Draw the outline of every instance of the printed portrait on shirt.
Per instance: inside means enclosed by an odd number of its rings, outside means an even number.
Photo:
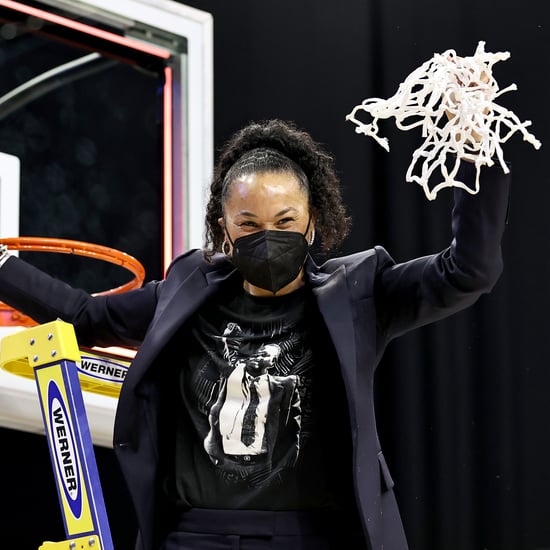
[[[285,343],[263,343],[247,336],[237,324],[229,322],[223,334],[224,356],[231,369],[220,381],[218,395],[209,412],[210,430],[204,442],[205,448],[214,464],[231,475],[242,477],[253,475],[267,476],[275,470],[291,467],[296,461],[300,448],[302,414],[300,394],[300,376],[284,365],[285,357]]]

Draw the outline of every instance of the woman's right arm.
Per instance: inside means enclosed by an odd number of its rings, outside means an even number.
[[[78,288],[74,288],[62,281],[49,275],[17,257],[8,255],[0,258],[0,300],[27,315],[39,323],[43,323],[59,319],[73,324],[79,344],[89,346],[111,346],[115,345],[136,346],[141,342],[153,316],[157,300],[157,282],[148,283],[140,289],[118,294],[94,296]]]

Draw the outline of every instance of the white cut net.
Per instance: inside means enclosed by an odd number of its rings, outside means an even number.
[[[515,83],[501,90],[491,73],[494,63],[510,58],[509,52],[489,53],[484,50],[485,42],[480,41],[472,57],[460,57],[451,49],[434,56],[410,74],[399,86],[397,93],[388,99],[368,98],[358,105],[345,118],[356,124],[356,132],[372,137],[389,152],[389,139],[378,136],[378,120],[395,117],[397,128],[407,130],[420,126],[424,142],[414,153],[406,175],[406,181],[420,184],[429,200],[433,200],[441,188],[454,186],[462,188],[473,194],[478,193],[480,169],[483,165],[492,166],[495,155],[505,173],[509,171],[504,159],[501,144],[505,142],[516,132],[521,132],[523,139],[539,150],[541,143],[525,129],[531,125],[531,121],[521,122],[513,112],[499,105],[494,101],[503,93],[517,89]],[[473,189],[456,178],[461,158],[474,162],[476,167],[476,177]],[[440,170],[443,180],[430,188],[429,180],[436,169]],[[358,119],[359,111],[366,111],[373,119],[367,123]]]

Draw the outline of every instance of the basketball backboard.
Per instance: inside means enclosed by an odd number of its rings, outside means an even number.
[[[0,0],[0,125],[0,171],[6,166],[10,175],[0,176],[0,236],[27,235],[75,239],[112,247],[142,259],[149,278],[159,278],[173,257],[187,249],[202,246],[204,211],[213,160],[213,88],[212,15],[172,0],[57,0],[21,1]],[[31,432],[43,432],[43,425],[32,381],[0,371],[0,425]],[[92,435],[96,444],[110,446],[116,399],[84,392]],[[92,279],[70,280],[93,270],[68,267],[58,276],[91,291],[119,284],[109,273],[89,273]],[[62,267],[56,259],[45,267],[51,272]],[[30,261],[40,263],[49,254],[34,254]]]

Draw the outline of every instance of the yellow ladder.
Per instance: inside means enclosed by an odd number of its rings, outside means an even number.
[[[0,349],[0,367],[11,372],[23,372],[32,368],[37,385],[39,399],[67,540],[59,542],[44,542],[38,550],[114,550],[84,404],[77,365],[82,360],[73,325],[57,320],[3,336]]]

